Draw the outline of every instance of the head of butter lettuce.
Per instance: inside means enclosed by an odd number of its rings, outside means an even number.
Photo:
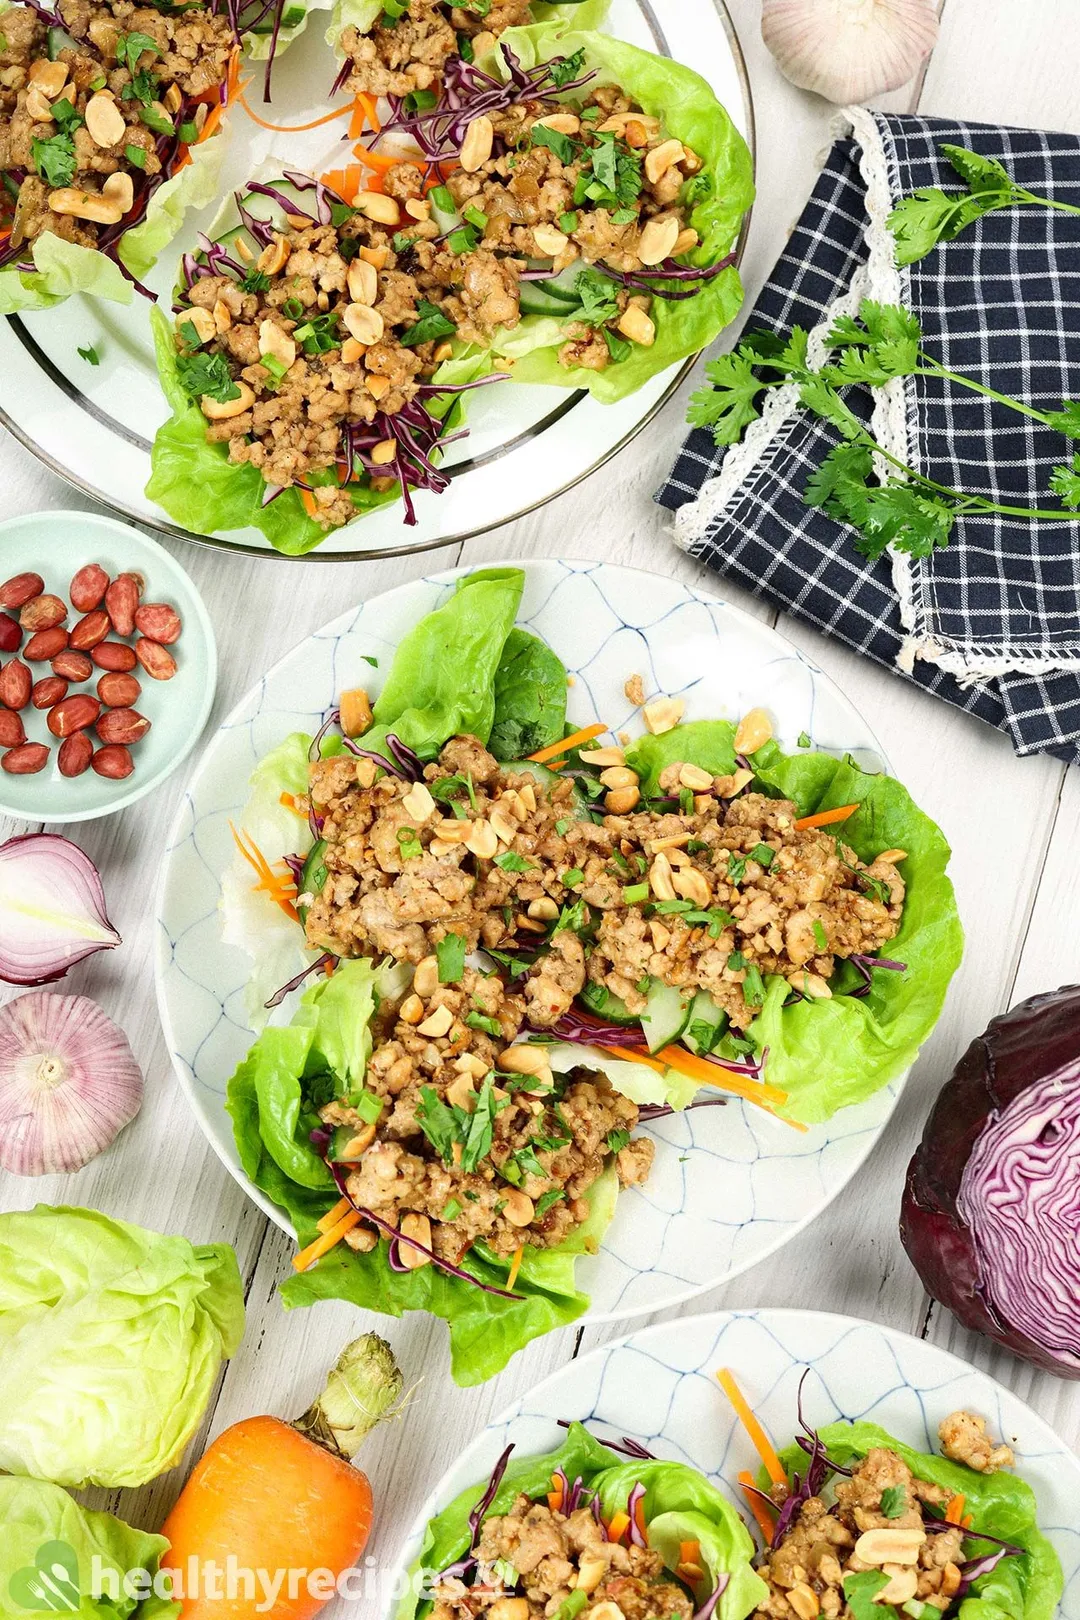
[[[692,1540],[699,1545],[701,1573],[693,1588],[695,1605],[702,1608],[726,1576],[728,1582],[714,1611],[719,1620],[742,1620],[768,1597],[766,1585],[752,1569],[755,1545],[736,1508],[715,1485],[686,1464],[659,1459],[625,1462],[575,1421],[559,1450],[535,1457],[512,1456],[485,1518],[506,1514],[520,1494],[544,1504],[556,1470],[586,1486],[586,1503],[595,1496],[605,1523],[626,1507],[635,1486],[644,1488],[642,1511],[650,1546],[660,1552],[668,1571],[674,1571],[682,1560],[681,1545]],[[410,1574],[437,1575],[468,1554],[472,1539],[470,1516],[487,1489],[486,1479],[466,1489],[429,1523]],[[414,1620],[421,1607],[420,1583],[410,1579],[395,1620]]]
[[[124,304],[132,302],[134,288],[114,259],[95,249],[68,241],[46,230],[28,247],[24,262],[33,263],[34,269],[21,271],[13,266],[0,270],[0,316],[51,308],[77,292]],[[216,197],[225,144],[223,128],[212,138],[193,147],[187,164],[154,191],[142,221],[124,233],[115,250],[129,274],[142,282],[182,226],[187,210],[205,207]],[[0,0],[0,33],[5,3]]]
[[[705,269],[732,252],[754,195],[752,158],[746,143],[707,82],[690,68],[600,33],[535,26],[506,31],[499,44],[512,50],[525,70],[552,58],[584,53],[583,73],[596,74],[581,95],[603,85],[618,84],[649,115],[659,119],[664,133],[683,142],[701,158],[703,167],[691,183],[696,200],[688,218],[701,240],[688,261]],[[657,332],[652,346],[629,345],[629,354],[600,371],[562,366],[558,354],[580,312],[570,305],[566,316],[525,315],[516,327],[499,331],[492,342],[495,356],[512,360],[515,382],[587,389],[600,401],[611,404],[637,391],[653,377],[709,345],[736,316],[744,296],[738,270],[732,265],[704,284],[693,298],[672,301],[656,295],[649,310]]]
[[[224,1243],[195,1246],[183,1237],[162,1236],[89,1209],[39,1206],[28,1212],[0,1213],[0,1470],[77,1488],[139,1486],[176,1464],[199,1424],[224,1358],[236,1353],[245,1320],[242,1289],[235,1253]]]
[[[94,1620],[175,1620],[181,1605],[164,1595],[168,1584],[160,1572],[160,1562],[169,1545],[164,1537],[139,1531],[107,1513],[87,1510],[59,1487],[36,1479],[0,1477],[0,1620],[26,1620],[29,1612],[60,1612]]]

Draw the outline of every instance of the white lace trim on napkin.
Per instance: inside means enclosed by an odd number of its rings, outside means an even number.
[[[811,366],[820,366],[827,357],[822,340],[839,314],[856,314],[863,297],[890,304],[909,303],[910,279],[906,269],[896,265],[887,219],[900,188],[873,114],[863,107],[846,107],[833,118],[830,134],[834,140],[853,134],[860,146],[859,167],[866,189],[868,261],[853,276],[851,286],[828,306],[825,319],[811,331],[808,353]],[[964,688],[1009,673],[1043,674],[1080,667],[1080,653],[1069,656],[1005,657],[971,644],[946,641],[933,633],[924,562],[890,548],[893,578],[905,637],[896,661],[898,669],[910,674],[918,658],[954,675]],[[750,425],[743,440],[727,453],[720,474],[704,483],[697,499],[677,510],[672,530],[676,543],[687,551],[704,542],[721,515],[764,459],[784,427],[799,414],[799,385],[789,384],[770,392],[760,418]],[[917,407],[913,379],[895,379],[875,392],[872,425],[876,439],[896,458],[910,464],[909,446],[917,440]]]

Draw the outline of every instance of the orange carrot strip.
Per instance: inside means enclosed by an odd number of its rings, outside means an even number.
[[[303,815],[303,812],[298,807],[296,796],[287,792],[283,792],[280,796],[279,802],[286,808],[298,815]]]
[[[772,1104],[781,1105],[788,1095],[777,1088],[746,1079],[716,1064],[711,1064],[676,1046],[668,1046],[656,1057],[635,1048],[610,1047],[614,1056],[648,1066],[662,1074],[669,1067],[700,1080],[702,1084],[725,1090],[744,1098],[779,1119]],[[808,1127],[797,1122],[782,1118],[782,1122],[804,1133]]]
[[[680,1564],[695,1565],[699,1563],[701,1550],[699,1541],[693,1540],[680,1542]]]
[[[944,1516],[946,1522],[958,1526],[962,1525],[965,1511],[965,1498],[963,1494],[956,1494],[949,1502]]]
[[[776,1484],[787,1484],[787,1478],[778,1456],[763,1428],[744,1397],[730,1369],[722,1368],[716,1374],[719,1382],[760,1456],[770,1478]]]
[[[595,723],[576,732],[545,748],[539,750],[528,757],[531,762],[542,763],[560,756],[566,751],[584,744],[605,733],[608,729],[603,723]]]
[[[836,808],[798,819],[793,823],[796,830],[805,830],[833,825],[847,820],[860,808],[860,804],[851,804]]]
[[[368,121],[374,131],[378,132],[382,128],[377,109],[377,98],[369,93],[360,92],[356,93],[356,102],[365,113]],[[354,135],[350,126],[350,136]]]
[[[350,115],[353,110],[351,106],[344,106],[310,121],[298,125],[288,126],[267,121],[253,110],[241,91],[236,98],[244,108],[250,118],[261,127],[272,131],[289,133],[306,131],[337,120],[342,117]]]
[[[306,1248],[293,1257],[293,1266],[299,1272],[305,1271],[319,1259],[335,1247],[344,1237],[362,1218],[358,1211],[351,1210],[343,1218]]]
[[[365,167],[373,170],[380,174],[384,174],[404,160],[401,154],[389,154],[371,151],[360,141],[353,149],[353,154]]]
[[[523,1259],[524,1251],[524,1244],[519,1244],[514,1253],[506,1284],[506,1290],[511,1291],[516,1283]]]
[[[321,177],[322,183],[350,204],[362,186],[363,172],[358,164],[324,173]]]
[[[548,1493],[547,1498],[549,1507],[552,1512],[560,1511],[563,1504],[564,1495],[562,1483],[556,1474],[552,1474],[551,1478],[554,1489]]]
[[[290,874],[275,874],[250,835],[239,832],[231,821],[230,828],[238,849],[259,876],[260,881],[252,887],[257,891],[266,891],[277,904],[294,920],[298,920],[298,913],[292,898],[296,893],[295,885]]]
[[[614,1514],[607,1527],[608,1538],[611,1543],[620,1543],[630,1526],[630,1517],[624,1512],[620,1511]]]
[[[308,515],[314,517],[317,511],[315,499],[310,490],[304,489],[299,489],[298,492],[305,510]]]
[[[746,1497],[748,1505],[767,1547],[771,1544],[775,1526],[775,1520],[762,1498],[757,1494],[753,1476],[747,1471],[741,1471],[737,1477]]]
[[[343,1196],[336,1205],[321,1218],[317,1224],[317,1230],[323,1235],[339,1223],[352,1207],[351,1202]]]
[[[647,1533],[647,1528],[644,1517],[644,1505],[643,1498],[639,1497],[634,1505],[634,1522],[638,1532],[643,1541],[647,1542],[648,1538]]]

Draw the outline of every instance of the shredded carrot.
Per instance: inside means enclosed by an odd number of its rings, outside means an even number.
[[[252,108],[243,94],[239,93],[236,98],[253,121],[262,128],[277,132],[293,133],[309,130],[329,123],[352,114],[354,109],[351,105],[341,107],[310,121],[296,125],[281,125],[264,119]]]
[[[519,1244],[514,1253],[506,1284],[507,1291],[512,1291],[516,1283],[523,1259],[524,1251],[524,1244]]]
[[[760,1456],[770,1478],[776,1484],[787,1484],[787,1478],[778,1456],[763,1428],[744,1397],[730,1369],[722,1368],[716,1374],[719,1382]]]
[[[549,1507],[552,1512],[560,1511],[563,1505],[564,1495],[562,1482],[556,1474],[552,1474],[551,1478],[554,1489],[548,1493],[547,1498]]]
[[[372,151],[361,142],[353,147],[353,153],[362,165],[381,174],[385,174],[403,161],[401,154],[390,154]]]
[[[309,516],[315,517],[317,510],[316,500],[310,490],[300,488],[298,489],[304,509]]]
[[[238,830],[230,820],[230,829],[237,847],[247,862],[259,876],[259,882],[252,886],[255,891],[266,891],[276,903],[296,922],[300,919],[295,903],[296,889],[294,880],[288,870],[283,874],[275,873],[250,835]]]
[[[359,190],[363,188],[363,171],[358,164],[325,173],[321,178],[324,185],[351,204]]]
[[[608,1048],[612,1054],[625,1060],[644,1064],[662,1075],[669,1067],[711,1086],[728,1091],[741,1097],[776,1117],[774,1104],[778,1106],[786,1101],[787,1094],[778,1088],[746,1079],[719,1065],[697,1057],[678,1046],[667,1046],[655,1057],[637,1048],[613,1047]],[[807,1126],[784,1118],[782,1122],[801,1132],[806,1131]]]
[[[634,1522],[638,1532],[644,1542],[648,1540],[647,1531],[644,1515],[644,1498],[639,1496],[634,1505]]]
[[[624,1511],[616,1512],[606,1527],[609,1541],[614,1544],[621,1542],[630,1526],[630,1518]]]
[[[608,729],[603,723],[595,723],[576,732],[545,748],[539,750],[528,757],[531,762],[542,763],[560,756],[567,750],[580,746],[605,733]]]
[[[279,802],[286,808],[298,815],[302,816],[305,813],[299,808],[296,796],[287,792],[283,792],[280,796]]]
[[[965,1498],[963,1494],[956,1494],[949,1502],[944,1516],[946,1522],[958,1526],[962,1525],[965,1511]]]
[[[336,1205],[321,1218],[317,1224],[317,1229],[323,1235],[337,1225],[350,1210],[352,1206],[349,1200],[343,1196]]]
[[[741,1471],[738,1476],[738,1480],[745,1494],[748,1506],[755,1520],[767,1547],[771,1544],[775,1527],[775,1518],[770,1515],[767,1505],[758,1492],[752,1475],[747,1471]]]
[[[680,1542],[680,1564],[695,1565],[699,1563],[701,1550],[699,1541],[693,1540]]]
[[[362,1218],[358,1211],[352,1209],[343,1218],[306,1248],[293,1257],[293,1266],[299,1272],[305,1271],[326,1253],[330,1252]]]
[[[851,804],[797,819],[794,823],[795,830],[805,830],[833,825],[847,820],[860,808],[859,804]]]
[[[355,97],[357,106],[363,110],[372,129],[377,132],[381,130],[381,122],[378,116],[377,107],[377,98],[373,95],[363,92],[358,92]],[[351,125],[349,135],[355,138]]]

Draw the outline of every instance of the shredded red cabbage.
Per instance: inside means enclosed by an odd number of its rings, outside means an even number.
[[[628,1026],[619,1026],[607,1023],[586,1014],[572,1006],[555,1025],[548,1029],[534,1029],[533,1033],[553,1035],[558,1039],[570,1043],[604,1047],[647,1048],[647,1039],[640,1025]]]
[[[632,290],[645,292],[670,301],[683,301],[695,297],[709,281],[736,262],[736,253],[732,252],[712,265],[705,267],[681,265],[671,257],[659,265],[626,272],[616,270],[602,261],[597,261],[593,267],[605,276]],[[666,284],[672,282],[690,284],[681,289]]]
[[[617,1452],[637,1460],[656,1460],[654,1455],[638,1442],[630,1437],[623,1436],[620,1443],[607,1438],[600,1438],[600,1443],[613,1452]],[[557,1424],[561,1428],[568,1429],[572,1428],[572,1421],[559,1419]],[[578,1420],[581,1427],[588,1427]]]
[[[313,974],[325,968],[334,958],[330,952],[324,954],[278,989],[273,996],[264,1003],[265,1009],[273,1009],[280,1005],[288,995]]]
[[[718,1577],[717,1586],[703,1605],[699,1608],[692,1620],[711,1620],[716,1608],[730,1581],[730,1575],[726,1572],[722,1572]]]
[[[633,1487],[629,1495],[627,1505],[627,1512],[629,1519],[629,1532],[631,1544],[643,1548],[647,1546],[647,1541],[640,1528],[637,1521],[637,1509],[639,1504],[643,1504],[646,1493],[645,1486],[638,1481]]]

